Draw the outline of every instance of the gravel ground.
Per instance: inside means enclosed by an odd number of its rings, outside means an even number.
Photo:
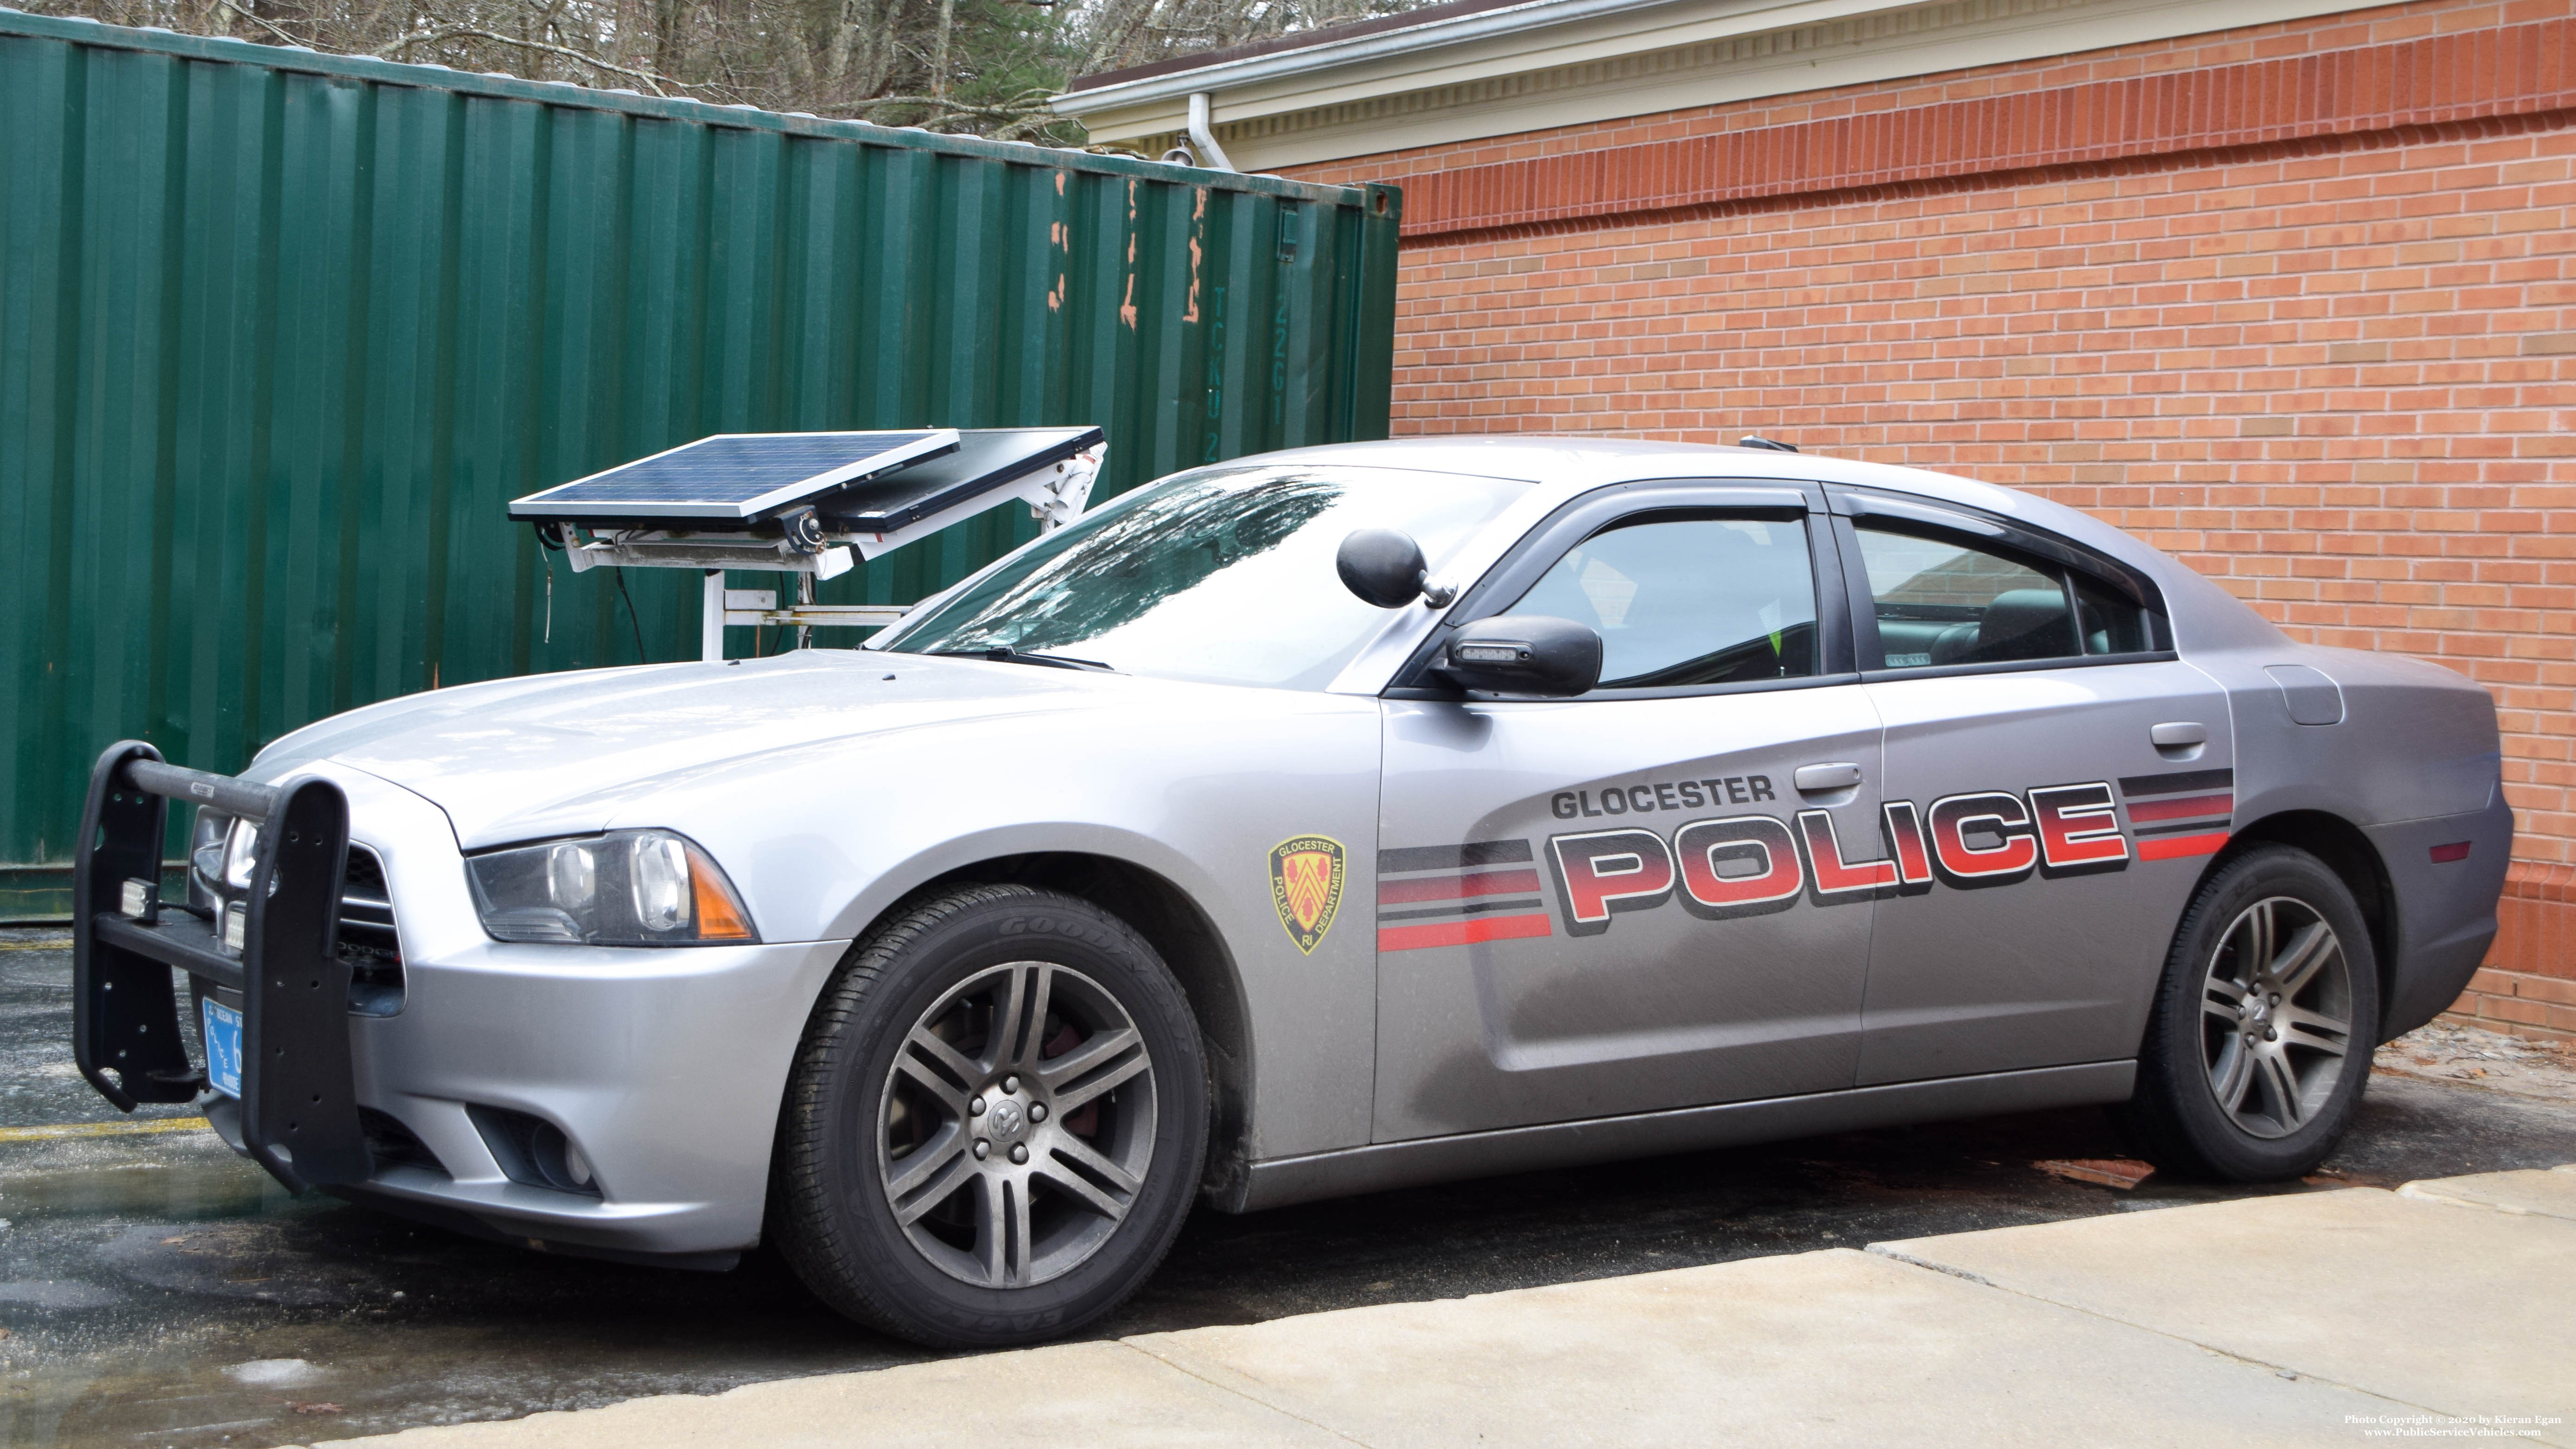
[[[2445,1019],[2438,1020],[2378,1049],[2373,1072],[2576,1102],[2576,1043],[2538,1040],[2503,1034]]]

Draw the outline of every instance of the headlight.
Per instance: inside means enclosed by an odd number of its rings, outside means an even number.
[[[483,926],[489,935],[503,941],[619,945],[674,945],[755,942],[758,938],[736,891],[707,854],[687,839],[665,830],[633,830],[510,849],[468,858],[468,871]]]
[[[232,823],[231,818],[209,807],[200,806],[193,821],[189,854],[191,869],[189,901],[192,905],[210,909],[216,901],[224,873],[225,840]]]
[[[225,840],[221,864],[221,882],[233,892],[247,891],[252,881],[256,864],[256,852],[260,837],[259,823],[246,819],[237,819],[232,824]]]
[[[237,899],[247,891],[255,871],[261,830],[259,822],[231,817],[209,807],[198,807],[192,824],[189,854],[190,874],[189,903],[209,910],[221,899]]]

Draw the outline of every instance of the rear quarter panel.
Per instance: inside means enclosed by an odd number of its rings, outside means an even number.
[[[2496,931],[2495,907],[2511,852],[2512,820],[2500,790],[2500,741],[2493,698],[2481,687],[2438,665],[2392,655],[2298,645],[2189,652],[2188,659],[2229,688],[2238,749],[2235,829],[2240,833],[2298,811],[2330,815],[2357,827],[2370,845],[2394,902],[2383,962],[2382,1039],[2413,1029],[2439,1012],[2465,987]],[[2333,679],[2341,692],[2344,718],[2332,725],[2302,725],[2292,718],[2287,697],[2265,668],[2301,664]],[[2468,844],[2466,859],[2435,862],[2433,846]]]

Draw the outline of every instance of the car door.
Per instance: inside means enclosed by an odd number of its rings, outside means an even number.
[[[1866,692],[1884,723],[1886,817],[1903,881],[1877,908],[1857,1080],[1863,1085],[2124,1058],[2135,1054],[2166,949],[2202,864],[2226,841],[2232,800],[2232,735],[2224,691],[2175,655],[2152,581],[2064,541],[1981,514],[1837,490],[1835,499]]]
[[[1443,698],[1432,688],[1388,691],[1376,888],[1380,1004],[1376,1136],[1383,1141],[1848,1087],[1855,1067],[1876,870],[1878,723],[1851,667],[1845,607],[1820,491],[1655,484],[1590,496],[1541,527],[1449,615],[1460,622],[1510,613],[1574,618],[1604,637],[1603,684],[1579,699]]]

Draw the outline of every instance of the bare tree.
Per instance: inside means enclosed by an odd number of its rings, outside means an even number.
[[[1053,115],[1045,101],[1077,76],[1412,8],[1425,0],[20,0],[35,13],[88,15],[99,20],[520,76],[989,136],[1079,144],[1080,125]]]

